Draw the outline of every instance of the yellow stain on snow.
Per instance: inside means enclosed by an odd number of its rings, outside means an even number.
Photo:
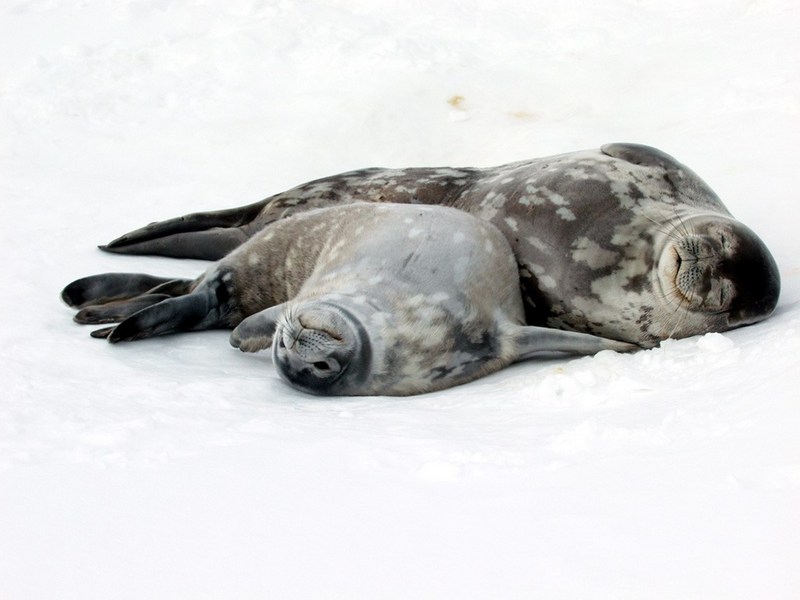
[[[508,113],[511,117],[522,120],[534,120],[539,118],[539,115],[533,112],[523,110],[519,110]]]
[[[463,109],[463,104],[465,100],[464,96],[458,95],[454,95],[448,99],[447,103],[457,109]]]

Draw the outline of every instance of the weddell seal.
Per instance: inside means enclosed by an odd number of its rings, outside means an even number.
[[[67,286],[61,295],[69,305],[81,307],[75,319],[81,323],[122,322],[92,334],[116,342],[186,331],[237,326],[231,336],[231,344],[248,353],[271,347],[274,364],[282,378],[306,392],[330,395],[404,395],[427,392],[462,384],[545,350],[592,354],[604,349],[627,351],[634,345],[585,334],[525,325],[516,261],[505,237],[495,227],[464,212],[446,207],[359,203],[310,211],[269,225],[193,281],[114,273],[80,279]]]
[[[197,213],[152,224],[125,235],[100,248],[110,252],[219,259],[272,222],[309,209],[361,201],[446,205],[461,209],[497,226],[509,241],[518,264],[527,324],[584,332],[651,347],[668,338],[680,338],[752,324],[769,316],[778,302],[780,282],[777,266],[766,246],[749,228],[734,219],[714,192],[695,173],[658,149],[634,144],[608,144],[602,148],[513,163],[493,168],[453,168],[365,169],[316,180],[248,206],[213,212]]]

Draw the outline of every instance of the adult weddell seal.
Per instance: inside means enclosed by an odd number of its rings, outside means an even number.
[[[111,252],[219,259],[271,223],[306,210],[361,201],[443,205],[458,208],[496,226],[505,235],[517,260],[527,324],[589,333],[652,348],[662,340],[731,329],[766,319],[777,304],[780,287],[778,268],[766,246],[749,228],[734,219],[715,193],[696,174],[659,149],[633,144],[608,144],[602,148],[513,163],[492,168],[456,168],[364,169],[313,181],[247,206],[214,212],[196,213],[142,227],[100,248]]]
[[[306,392],[330,395],[405,395],[432,391],[464,383],[542,351],[594,353],[604,349],[627,351],[636,346],[581,333],[526,326],[516,263],[509,244],[497,228],[462,211],[444,207],[359,203],[311,211],[272,223],[193,281],[160,279],[145,275],[103,274],[78,280],[67,286],[61,295],[69,305],[82,307],[75,319],[83,323],[122,322],[93,333],[114,343],[183,331],[235,326],[230,343],[246,352],[272,347],[273,362],[282,378]]]

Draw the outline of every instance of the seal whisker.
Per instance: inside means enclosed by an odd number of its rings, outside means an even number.
[[[655,225],[658,232],[663,234],[668,237],[677,241],[681,240],[680,236],[672,230],[663,228],[661,228],[665,226],[665,223],[661,223],[649,216],[645,214],[645,218],[650,221]]]
[[[674,324],[667,338],[673,338],[675,332],[679,330],[679,328],[682,324],[682,322],[685,317],[685,310],[682,310],[686,301],[683,297],[679,302],[678,305],[672,313],[673,318],[677,316],[674,322]]]
[[[692,236],[693,232],[690,229],[688,225],[681,216],[676,207],[674,210],[676,220],[678,224],[678,228],[682,234],[684,238]]]

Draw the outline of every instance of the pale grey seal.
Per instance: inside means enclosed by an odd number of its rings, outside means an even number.
[[[144,275],[104,274],[74,281],[61,295],[68,304],[82,307],[75,319],[82,323],[123,322],[93,334],[115,342],[183,331],[235,326],[230,343],[246,352],[272,347],[273,361],[281,377],[306,392],[329,395],[405,395],[432,391],[461,384],[543,351],[558,351],[590,354],[605,349],[628,351],[636,346],[591,335],[525,325],[516,261],[507,240],[497,228],[462,211],[436,206],[360,203],[305,212],[271,224],[212,267],[195,282],[154,278]]]
[[[765,245],[751,230],[733,218],[714,192],[692,171],[658,149],[634,144],[609,144],[598,150],[582,151],[487,168],[453,168],[367,169],[316,180],[245,207],[191,215],[152,224],[123,236],[100,248],[113,252],[218,259],[272,222],[304,210],[358,201],[435,204],[457,207],[497,226],[508,239],[518,263],[528,324],[592,333],[649,347],[663,340],[728,329],[760,321],[770,315],[779,300],[780,280],[777,265]]]

